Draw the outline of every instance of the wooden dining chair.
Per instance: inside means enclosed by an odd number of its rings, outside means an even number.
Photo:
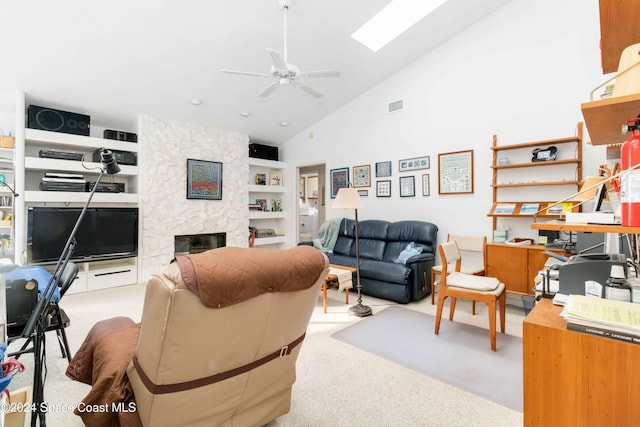
[[[506,296],[505,285],[495,278],[462,273],[460,269],[461,265],[461,254],[455,240],[439,245],[439,250],[442,261],[442,266],[436,316],[435,331],[438,336],[443,306],[447,297],[451,297],[449,318],[452,322],[457,298],[486,303],[488,307],[490,338],[492,351],[496,351],[496,303],[499,303],[501,333],[505,332]],[[453,264],[453,271],[449,270]]]
[[[447,238],[447,242],[456,241],[459,251],[464,255],[468,255],[462,263],[460,271],[464,273],[481,276],[485,276],[486,254],[486,246],[487,240],[486,236],[473,236],[455,235],[449,234]],[[435,290],[439,283],[435,277],[441,275],[442,269],[442,265],[436,265],[432,267],[431,278],[431,300],[432,306],[435,302]],[[475,314],[475,302],[472,303],[472,314]]]

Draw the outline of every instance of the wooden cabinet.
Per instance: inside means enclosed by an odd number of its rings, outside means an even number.
[[[567,255],[563,250],[546,248],[542,245],[529,245],[523,246],[500,243],[487,243],[486,250],[486,275],[490,277],[495,277],[505,284],[508,292],[520,294],[533,294],[534,279],[542,269],[549,256],[543,253],[547,249],[562,255]]]
[[[637,17],[640,13],[640,3],[635,0],[600,0],[599,5],[601,40],[601,46],[602,68],[605,74],[617,71],[621,52],[628,46],[640,42],[640,27],[637,21]]]
[[[583,333],[567,330],[565,321],[559,314],[562,307],[553,305],[551,301],[544,299],[538,302],[523,322],[523,358],[524,426],[548,426],[579,427],[612,426],[621,427],[638,425],[637,404],[640,400],[640,345],[633,344]]]

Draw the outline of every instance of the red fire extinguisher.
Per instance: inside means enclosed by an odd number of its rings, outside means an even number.
[[[621,189],[620,193],[621,201],[621,225],[626,226],[640,226],[640,168],[624,173],[640,163],[640,119],[628,120],[627,130],[632,130],[632,136],[623,143],[621,149]]]

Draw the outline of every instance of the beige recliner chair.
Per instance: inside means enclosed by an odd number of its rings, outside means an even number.
[[[285,250],[222,248],[195,255],[180,257],[160,274],[156,274],[148,281],[139,333],[133,357],[126,370],[139,418],[143,426],[261,426],[288,412],[290,408],[292,386],[296,378],[295,365],[318,294],[328,270],[328,261],[325,255],[313,248],[303,246]],[[94,355],[93,384],[96,379]]]

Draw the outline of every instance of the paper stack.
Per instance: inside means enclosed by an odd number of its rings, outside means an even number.
[[[640,304],[579,295],[569,295],[568,299],[561,314],[567,320],[567,329],[620,340],[631,343],[640,344]]]

